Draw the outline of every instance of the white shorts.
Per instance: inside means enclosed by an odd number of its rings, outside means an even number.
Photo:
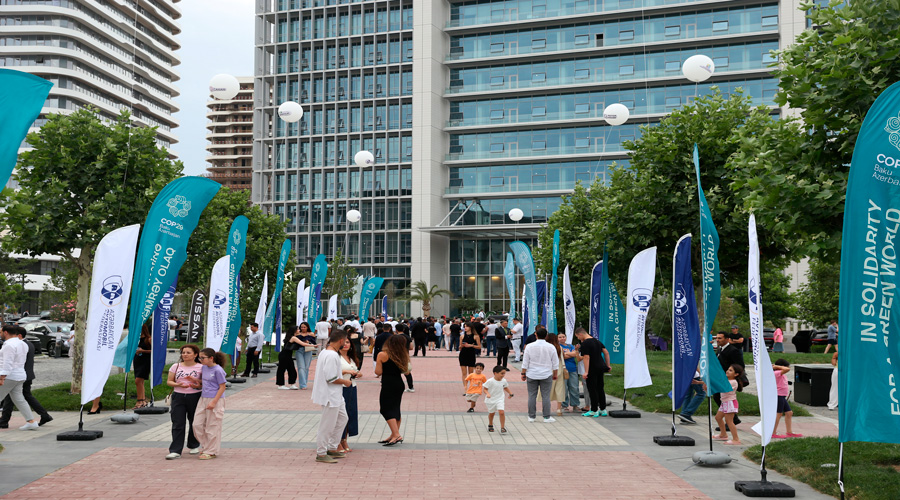
[[[493,401],[486,399],[485,402],[487,409],[488,413],[495,413],[499,410],[505,410],[504,404],[505,400],[502,399],[498,401]]]

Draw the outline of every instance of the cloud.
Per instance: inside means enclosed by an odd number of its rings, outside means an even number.
[[[253,76],[255,8],[253,0],[187,0],[177,4],[184,15],[179,21],[182,31],[178,38],[182,47],[176,52],[182,63],[176,69],[182,77],[176,84],[182,94],[175,99],[181,110],[174,116],[181,123],[175,131],[180,141],[172,149],[184,163],[186,175],[202,175],[206,169],[206,108],[209,78],[218,73],[227,73],[237,76]]]

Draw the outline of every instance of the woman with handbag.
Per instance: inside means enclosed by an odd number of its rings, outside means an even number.
[[[294,365],[294,352],[300,345],[290,341],[296,335],[298,330],[298,326],[292,326],[285,335],[281,350],[278,355],[278,362],[276,374],[276,384],[278,389],[283,390],[297,390],[300,388],[296,385],[297,377],[297,371]],[[286,386],[284,375],[286,370],[288,374],[288,382],[289,386]]]
[[[164,458],[171,460],[180,458],[185,442],[185,422],[188,421],[188,428],[187,445],[190,450],[190,454],[195,455],[200,452],[200,444],[193,431],[193,423],[197,405],[201,395],[201,390],[193,386],[192,380],[201,378],[202,365],[198,361],[200,350],[198,346],[191,344],[181,346],[180,355],[180,362],[170,367],[167,380],[167,385],[173,388],[169,402],[172,425],[172,441],[169,447],[169,454]]]
[[[308,322],[302,322],[299,326],[299,331],[289,341],[300,346],[294,352],[295,360],[297,365],[299,389],[304,391],[307,387],[309,370],[311,363],[313,354],[317,349],[316,337],[311,328]]]
[[[551,402],[557,402],[557,416],[561,416],[562,412],[563,404],[566,400],[567,392],[567,384],[568,372],[566,368],[559,340],[557,335],[552,333],[547,335],[546,341],[555,347],[557,353],[558,363],[558,371],[559,375],[553,382],[551,389]]]
[[[348,436],[358,436],[358,420],[357,387],[354,379],[358,378],[362,376],[359,369],[361,365],[361,358],[356,349],[356,345],[349,339],[345,339],[344,343],[340,351],[341,360],[342,378],[347,379],[351,381],[351,385],[342,388],[346,411],[348,416],[348,422],[337,450],[340,452],[346,453],[352,451],[348,443]]]

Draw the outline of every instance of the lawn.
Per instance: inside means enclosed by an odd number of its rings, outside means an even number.
[[[847,442],[844,449],[844,481],[846,498],[861,500],[896,500],[900,494],[900,444]],[[803,482],[825,494],[839,498],[838,473],[839,444],[836,437],[820,438],[800,438],[774,442],[767,447],[766,467]],[[746,449],[744,456],[759,464],[762,452],[760,445]]]
[[[633,405],[645,411],[661,413],[670,413],[672,403],[668,395],[671,388],[671,352],[652,351],[647,353],[648,365],[653,382],[651,386],[628,390],[628,397],[629,405]],[[773,359],[784,358],[792,364],[817,363],[830,363],[831,354],[801,353],[770,353]],[[607,394],[621,398],[624,390],[624,365],[614,365],[611,375],[605,377],[605,390]],[[758,399],[754,394],[737,393],[741,415],[759,416]],[[794,405],[794,416],[806,416],[810,415],[804,408],[798,405]],[[752,353],[744,353],[745,363],[752,365]],[[705,405],[701,406],[697,413],[704,413]]]
[[[34,395],[48,411],[78,411],[80,407],[80,394],[70,394],[70,382],[63,382],[52,386],[33,390]],[[105,410],[122,409],[123,403],[121,395],[125,388],[125,374],[116,374],[109,377],[101,397],[101,402]],[[171,390],[165,382],[170,364],[166,364],[163,370],[163,382],[154,388],[153,395],[156,401],[162,401]],[[128,374],[128,409],[132,408],[136,401],[136,386],[134,382],[133,373]],[[262,363],[268,362],[268,354],[271,349],[271,362],[277,362],[277,354],[272,350],[273,346],[265,346],[261,356]],[[186,342],[169,342],[169,349],[178,349]],[[226,356],[225,372],[230,376],[231,372],[230,358]],[[242,354],[237,373],[244,369],[246,356]],[[148,401],[150,397],[150,381],[145,381],[145,390]],[[90,410],[90,406],[86,406],[86,410]]]

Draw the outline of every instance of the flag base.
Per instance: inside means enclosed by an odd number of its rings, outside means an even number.
[[[110,420],[115,423],[130,424],[135,423],[139,420],[140,416],[134,413],[118,413],[120,414],[115,414],[110,417]]]
[[[631,410],[613,410],[608,412],[608,415],[613,418],[641,418],[640,412]]]
[[[661,436],[653,436],[653,442],[661,446],[695,446],[695,440],[687,436],[669,435],[663,435]]]
[[[275,368],[277,367],[277,363],[263,363],[260,365],[264,368]]]
[[[247,382],[246,378],[238,377],[233,377],[231,378],[226,378],[226,381],[232,383],[236,383],[238,384]]]
[[[134,413],[141,415],[155,415],[164,414],[169,412],[169,408],[165,406],[147,406],[141,408],[133,409]]]
[[[268,368],[260,368],[258,371],[258,373],[269,373],[272,371]]]
[[[795,490],[791,487],[783,483],[778,482],[760,481],[734,481],[735,490],[740,492],[749,497],[776,497],[780,498],[795,497]]]
[[[68,431],[57,434],[57,441],[91,441],[103,437],[103,431],[83,430],[78,430],[74,431]]]
[[[227,381],[227,378],[226,380],[226,389],[232,387],[232,383]]]
[[[693,454],[692,459],[695,464],[703,466],[717,466],[729,464],[733,459],[727,453],[714,451],[700,451]]]

